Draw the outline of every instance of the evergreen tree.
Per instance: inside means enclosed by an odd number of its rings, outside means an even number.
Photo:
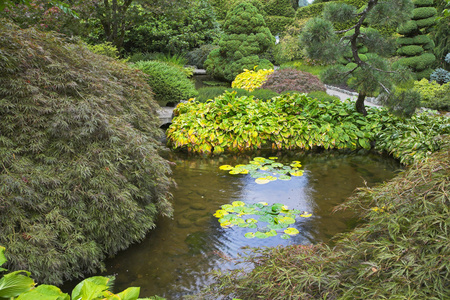
[[[391,55],[395,50],[394,44],[392,40],[383,36],[376,30],[372,28],[373,25],[382,26],[392,26],[409,20],[412,14],[413,5],[410,0],[368,0],[367,5],[359,9],[351,5],[343,3],[330,3],[325,6],[322,18],[314,18],[308,21],[301,36],[301,41],[305,46],[309,58],[330,63],[334,63],[345,60],[346,53],[351,53],[349,58],[347,54],[348,63],[353,62],[353,64],[347,65],[336,64],[327,69],[322,78],[325,83],[345,84],[354,89],[359,93],[356,103],[356,108],[359,113],[367,114],[364,104],[365,96],[385,95],[384,99],[387,104],[396,103],[392,107],[407,114],[414,110],[414,105],[418,100],[418,96],[407,90],[395,89],[394,83],[405,84],[412,78],[407,75],[405,68],[401,66],[394,67],[384,58]],[[333,22],[342,23],[357,18],[356,24],[344,30],[336,31],[333,27]],[[370,49],[372,53],[367,53],[363,56],[357,51],[363,47]],[[400,99],[403,99],[403,103],[399,103]]]
[[[219,42],[219,48],[212,51],[209,55],[205,63],[208,73],[217,78],[226,80],[231,82],[240,73],[245,69],[252,69],[256,66],[263,68],[271,68],[272,64],[268,61],[264,59],[260,59],[258,55],[264,53],[270,46],[274,44],[275,40],[266,25],[263,17],[251,3],[244,2],[235,6],[227,15],[223,28],[224,33]]]

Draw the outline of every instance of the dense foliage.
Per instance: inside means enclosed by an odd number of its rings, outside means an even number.
[[[256,89],[250,92],[250,91],[240,88],[233,88],[222,86],[218,87],[207,87],[198,89],[199,95],[195,99],[196,101],[201,102],[206,102],[207,100],[211,100],[227,92],[234,92],[237,97],[247,96],[248,97],[252,96],[256,99],[263,100],[269,100],[274,97],[278,96],[278,93],[270,90],[262,89]]]
[[[415,0],[412,19],[400,27],[398,32],[404,36],[397,39],[400,46],[397,52],[400,55],[405,57],[399,60],[399,63],[414,70],[416,79],[429,78],[432,72],[431,66],[435,63],[435,57],[433,53],[434,43],[427,33],[429,28],[435,24],[437,11],[433,6],[433,1],[428,0]]]
[[[326,149],[359,148],[371,149],[371,143],[375,141],[375,150],[388,152],[405,164],[422,159],[440,148],[440,135],[450,133],[449,118],[430,116],[423,114],[404,120],[389,113],[387,109],[369,109],[367,117],[356,112],[353,103],[330,99],[325,102],[296,93],[282,95],[267,101],[261,101],[245,96],[237,98],[234,93],[227,93],[203,104],[193,101],[179,104],[174,112],[176,116],[167,132],[168,144],[175,149],[182,149],[196,153],[210,153],[219,154],[225,151],[249,151],[266,148],[281,149],[311,149],[319,146]]]
[[[132,65],[132,66],[144,72],[147,76],[147,81],[154,93],[155,100],[162,106],[164,106],[169,103],[177,103],[181,100],[187,100],[192,97],[195,97],[198,93],[195,89],[194,83],[189,80],[183,72],[180,72],[180,69],[167,63],[159,61],[140,61]]]
[[[411,17],[413,5],[410,0],[385,0],[381,1],[369,0],[364,8],[359,11],[356,6],[344,3],[329,3],[324,6],[323,17],[319,18],[311,18],[306,24],[301,35],[301,40],[310,59],[331,63],[346,60],[348,64],[344,66],[337,64],[333,65],[323,74],[322,79],[327,84],[346,84],[358,92],[358,98],[355,104],[358,112],[366,114],[364,100],[366,96],[376,96],[383,93],[385,103],[395,108],[396,112],[407,114],[414,111],[418,96],[410,91],[407,85],[409,77],[406,68],[396,65],[391,65],[387,59],[391,54],[392,42],[373,27],[394,26],[405,22]],[[339,30],[333,25],[337,23],[345,24],[345,29]],[[364,47],[372,52],[364,55],[358,48]],[[354,25],[346,21],[356,18]],[[370,27],[366,31],[363,27]],[[338,35],[348,33],[342,37]]]
[[[337,238],[334,248],[321,244],[305,246],[295,245],[285,247],[253,249],[251,253],[245,257],[245,262],[250,263],[252,268],[244,268],[225,274],[218,274],[218,282],[204,293],[209,297],[231,295],[235,298],[250,299],[262,298],[267,299],[446,299],[450,292],[450,225],[448,221],[450,197],[448,191],[450,184],[450,141],[448,135],[445,139],[445,147],[424,161],[419,161],[408,170],[386,183],[374,188],[361,188],[357,195],[342,205],[340,209],[353,209],[360,213],[363,223],[354,230]]]
[[[268,48],[274,44],[275,40],[265,23],[263,17],[251,3],[243,2],[234,7],[228,14],[222,29],[224,32],[219,42],[219,49],[212,50],[205,63],[208,73],[217,78],[231,82],[240,73],[245,69],[252,69],[255,65],[262,69],[269,69],[273,67],[269,61],[262,59],[258,56],[265,52]]]
[[[168,163],[159,156],[161,132],[156,114],[158,107],[142,73],[110,58],[90,52],[81,42],[61,37],[54,33],[44,33],[31,29],[21,30],[3,20],[0,24],[0,133],[0,177],[2,184],[0,191],[0,244],[7,246],[10,269],[29,269],[39,282],[49,282],[55,284],[101,268],[103,259],[142,239],[153,226],[158,214],[171,215],[168,188],[171,181],[168,177],[170,170]]]
[[[278,93],[289,91],[296,91],[302,93],[309,93],[315,91],[326,91],[325,85],[321,82],[319,78],[309,73],[296,70],[289,68],[284,69],[279,69],[268,75],[266,81],[262,84],[261,88],[266,89],[272,90]]]
[[[256,71],[244,69],[244,71],[236,76],[231,85],[231,87],[236,88],[242,88],[251,92],[258,88],[262,86],[262,85],[267,79],[268,75],[269,75],[275,71],[272,69],[267,70],[261,69]]]
[[[414,90],[418,92],[421,96],[421,106],[442,111],[450,111],[450,82],[446,84],[441,85],[434,81],[429,82],[427,79],[423,79],[414,83]]]

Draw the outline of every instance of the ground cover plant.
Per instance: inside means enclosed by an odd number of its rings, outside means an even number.
[[[231,88],[223,86],[221,87],[206,87],[198,89],[199,95],[195,97],[195,101],[201,102],[205,102],[213,99],[224,94],[226,92],[235,92],[237,97],[248,96],[248,97],[252,96],[256,99],[265,100],[269,100],[278,95],[279,94],[271,90],[263,89],[255,89],[254,91],[250,92],[244,89],[240,88]]]
[[[388,182],[372,188],[361,188],[356,195],[342,205],[337,209],[352,209],[360,214],[362,223],[354,230],[335,238],[333,247],[323,244],[251,249],[250,253],[244,257],[244,267],[224,274],[217,273],[217,282],[204,291],[205,299],[228,295],[242,299],[437,299],[446,299],[450,293],[450,225],[448,221],[450,196],[448,192],[450,185],[450,139],[448,135],[444,137],[443,147],[425,160],[418,161],[407,170]],[[246,262],[253,266],[248,269]]]
[[[155,226],[154,221],[158,215],[171,215],[170,195],[168,189],[171,184],[169,163],[159,155],[161,132],[157,115],[158,106],[142,73],[110,58],[92,53],[79,40],[60,36],[53,32],[43,33],[31,28],[23,30],[2,20],[0,24],[0,128],[0,179],[2,183],[0,191],[0,244],[8,248],[8,268],[12,270],[24,269],[30,271],[38,282],[56,284],[102,268],[104,258],[126,248],[132,243],[138,242]]]
[[[233,93],[226,93],[204,104],[194,101],[179,104],[174,111],[175,117],[167,132],[168,146],[194,153],[219,154],[225,151],[249,151],[266,148],[279,149],[311,149],[317,147],[328,149],[356,149],[360,148],[371,149],[373,144],[375,149],[381,152],[388,152],[405,164],[422,159],[431,153],[439,149],[441,141],[438,136],[450,133],[449,117],[438,117],[421,114],[406,120],[392,114],[386,109],[370,108],[366,117],[357,112],[353,103],[330,99],[323,102],[316,98],[310,98],[302,94],[285,94],[267,101],[262,101],[245,96],[238,97]]]

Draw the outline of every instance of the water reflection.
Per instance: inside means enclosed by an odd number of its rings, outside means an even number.
[[[122,290],[130,286],[141,286],[141,297],[157,295],[172,299],[179,299],[184,295],[193,293],[211,281],[208,272],[217,269],[226,269],[233,268],[233,261],[245,246],[269,246],[326,242],[335,234],[349,229],[350,211],[331,214],[333,207],[342,202],[357,186],[370,185],[391,178],[399,167],[398,163],[392,159],[366,153],[359,154],[354,152],[326,152],[319,153],[267,153],[263,156],[278,156],[280,162],[287,163],[293,160],[300,160],[305,171],[303,177],[295,177],[290,181],[275,181],[265,185],[257,185],[249,175],[231,175],[224,171],[219,170],[219,165],[247,163],[251,157],[241,156],[224,156],[214,159],[173,153],[169,159],[177,164],[172,172],[179,188],[173,190],[175,211],[173,219],[161,218],[157,223],[157,228],[141,243],[132,247],[106,262],[107,270],[106,274],[116,274],[116,291]],[[247,239],[243,236],[249,229],[236,227],[229,229],[222,229],[212,215],[220,206],[238,200],[248,203],[266,202],[287,204],[291,209],[297,209],[314,213],[311,218],[300,220],[294,225],[301,233],[290,240],[283,240],[279,236],[266,239]]]

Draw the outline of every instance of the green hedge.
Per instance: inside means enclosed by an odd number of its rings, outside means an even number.
[[[434,5],[434,1],[432,0],[413,0],[413,3],[415,7],[423,7],[432,6]]]
[[[180,72],[179,68],[173,66],[164,62],[158,61],[140,61],[131,65],[131,66],[140,70],[147,74],[147,82],[152,89],[155,95],[155,98],[162,107],[170,103],[177,103],[181,100],[187,100],[190,98],[195,97],[198,93],[195,88],[194,83],[189,80],[184,73]]]
[[[432,42],[431,38],[427,35],[416,35],[418,36],[410,37],[399,37],[397,40],[398,44],[403,45],[420,45],[429,44]]]
[[[421,46],[415,45],[407,45],[409,46],[404,46],[400,48],[397,50],[397,54],[404,56],[415,56],[423,53],[424,51],[424,50]]]
[[[269,29],[273,36],[274,35],[275,35],[283,33],[286,29],[286,27],[292,24],[294,20],[295,19],[290,17],[276,16],[265,16],[264,19],[266,23],[266,25]]]
[[[321,15],[323,11],[325,5],[326,5],[331,2],[312,4],[302,7],[298,8],[296,12],[295,18],[298,19],[306,18],[317,17]],[[335,1],[333,1],[333,2],[337,2]]]
[[[413,68],[414,70],[421,71],[425,70],[431,64],[435,61],[435,57],[434,54],[429,53],[425,53],[419,56],[410,57],[406,57],[399,59],[398,63],[405,66]]]
[[[435,25],[437,21],[435,16],[434,16],[424,19],[417,20],[415,21],[417,25],[418,28],[424,28],[429,27]]]
[[[415,33],[418,29],[417,23],[415,21],[411,20],[407,22],[398,27],[398,33],[406,36],[410,36],[410,35]]]
[[[428,18],[436,15],[437,13],[437,12],[436,8],[432,7],[420,7],[418,8],[414,8],[413,10],[413,14],[412,19],[415,20],[419,20]]]
[[[264,11],[270,16],[280,16],[292,18],[295,17],[296,12],[292,6],[290,2],[290,0],[269,0],[267,4],[263,7]]]

